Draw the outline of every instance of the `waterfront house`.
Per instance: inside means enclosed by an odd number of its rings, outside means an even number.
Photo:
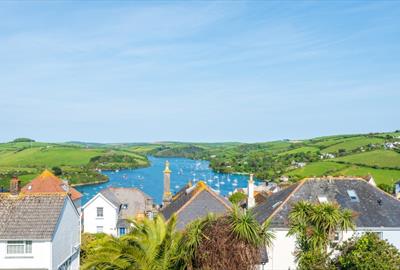
[[[80,237],[80,216],[69,195],[67,192],[36,193],[21,193],[19,188],[20,182],[16,177],[11,180],[11,187],[9,193],[0,193],[0,269],[15,269],[22,270],[26,269],[55,270],[79,269]]]
[[[82,194],[78,191],[69,185],[67,180],[63,180],[54,175],[53,173],[48,170],[44,170],[39,176],[35,178],[23,187],[22,186],[21,192],[28,194],[40,193],[63,192],[67,192],[70,196],[73,202],[79,213],[81,212],[81,202]]]
[[[180,230],[184,229],[186,225],[199,218],[205,217],[208,213],[223,214],[231,209],[231,203],[217,192],[211,188],[204,182],[200,181],[192,185],[190,182],[186,185],[178,192],[173,197],[169,189],[170,185],[170,176],[171,172],[169,168],[169,164],[167,160],[164,172],[164,188],[163,205],[161,213],[167,221],[175,214],[177,218],[177,229]]]
[[[288,216],[294,203],[304,200],[318,203],[331,202],[339,204],[343,208],[351,209],[357,216],[355,220],[356,230],[347,232],[337,232],[337,242],[346,240],[355,234],[360,234],[366,232],[375,232],[382,238],[387,240],[400,249],[400,201],[361,178],[349,178],[343,177],[337,178],[329,177],[327,178],[312,178],[303,180],[269,196],[266,202],[256,206],[253,210],[256,218],[258,222],[263,223],[268,219],[270,222],[270,228],[274,232],[276,237],[271,246],[267,248],[268,258],[268,262],[263,269],[296,269],[294,253],[295,249],[295,238],[287,236],[289,228],[289,221]]]
[[[129,229],[129,219],[142,218],[146,216],[152,219],[155,209],[152,198],[137,188],[115,188],[111,187],[102,190],[82,207],[83,219],[83,231],[90,233],[104,233],[116,236],[124,235]]]

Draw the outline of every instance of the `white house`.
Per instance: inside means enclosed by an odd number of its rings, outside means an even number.
[[[154,209],[152,198],[139,189],[133,188],[108,188],[101,191],[96,195],[82,207],[83,219],[83,231],[90,233],[104,233],[116,236],[120,236],[125,234],[129,228],[126,220],[134,218],[147,216],[152,218]]]
[[[19,179],[13,178],[10,193],[0,193],[0,269],[5,270],[17,269],[20,270],[26,269],[33,270],[72,270],[79,269],[80,237],[80,216],[69,195],[65,192],[54,193],[28,194],[19,193]]]
[[[342,241],[346,240],[355,234],[360,234],[368,231],[378,233],[380,237],[387,240],[400,249],[400,201],[361,178],[312,178],[303,180],[288,187],[276,193],[272,194],[268,197],[267,201],[255,207],[253,211],[258,222],[262,223],[268,219],[270,220],[270,228],[274,232],[276,237],[273,241],[272,246],[267,248],[268,259],[262,269],[275,270],[281,270],[296,269],[296,265],[294,256],[295,246],[295,238],[287,236],[289,224],[288,216],[294,203],[305,200],[317,203],[330,202],[338,203],[343,208],[350,209],[358,215],[355,220],[356,230],[347,232],[338,232],[337,237],[337,241]]]

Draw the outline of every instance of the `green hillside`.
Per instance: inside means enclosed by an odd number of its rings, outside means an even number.
[[[146,155],[151,155],[163,157],[181,157],[210,160],[210,167],[216,171],[231,173],[254,173],[260,179],[279,182],[279,178],[283,175],[289,176],[290,181],[294,182],[305,177],[333,175],[346,175],[363,177],[371,173],[378,183],[393,184],[393,182],[400,179],[400,149],[386,150],[385,143],[400,142],[400,132],[326,136],[305,140],[285,140],[255,143],[239,143],[235,142],[221,143],[171,142],[103,144],[79,142],[72,142],[60,144],[35,142],[31,140],[22,138],[15,142],[0,144],[0,185],[6,185],[9,178],[16,173],[26,182],[45,168],[60,167],[64,178],[68,178],[73,183],[85,183],[105,180],[103,175],[99,174],[97,169],[137,168],[149,165]]]
[[[358,148],[362,147],[366,147],[371,144],[371,145],[376,144],[380,144],[384,143],[385,140],[381,138],[377,138],[373,137],[369,138],[370,137],[357,137],[353,138],[347,138],[340,142],[338,142],[328,147],[323,149],[322,152],[329,153],[339,152],[339,149],[343,149],[347,151],[352,151],[357,149]]]
[[[255,173],[258,178],[268,180],[279,181],[280,175],[288,175],[291,181],[296,181],[305,177],[332,175],[346,175],[363,177],[371,173],[378,183],[386,183],[390,184],[396,179],[400,179],[400,153],[393,151],[384,150],[384,143],[400,141],[400,131],[391,133],[378,133],[347,135],[340,135],[321,137],[305,140],[285,140],[272,142],[231,145],[215,147],[193,143],[189,146],[184,144],[159,144],[147,152],[157,156],[180,156],[192,158],[200,158],[210,160],[210,165],[214,170],[229,173],[237,172],[246,173]]]
[[[108,180],[105,176],[97,172],[97,169],[109,169],[136,168],[148,166],[148,161],[146,157],[125,149],[115,149],[108,147],[92,148],[68,144],[60,144],[29,142],[8,143],[0,144],[0,187],[8,187],[8,180],[14,175],[18,175],[24,184],[37,175],[46,168],[51,169],[58,166],[61,169],[63,178],[69,179],[72,184],[88,183]]]
[[[394,151],[388,150],[374,150],[376,151],[365,152],[357,154],[336,158],[335,161],[339,161],[363,166],[368,166],[378,168],[396,168],[400,170],[400,153]]]

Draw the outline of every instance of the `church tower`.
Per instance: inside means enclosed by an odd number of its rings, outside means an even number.
[[[170,162],[166,161],[165,166],[165,168],[163,172],[164,174],[164,184],[163,203],[163,207],[164,207],[170,203],[172,199],[172,197],[170,189],[170,177],[171,171],[169,167],[169,163]]]

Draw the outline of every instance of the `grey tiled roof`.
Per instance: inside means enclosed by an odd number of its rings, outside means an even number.
[[[113,204],[119,209],[119,218],[122,219],[134,218],[137,214],[144,213],[147,211],[153,210],[153,203],[152,198],[142,191],[136,188],[114,188],[110,187],[99,192],[105,197]],[[126,209],[121,207],[124,204],[128,205]]]
[[[187,190],[187,192],[183,192],[174,200],[171,203],[161,210],[161,214],[163,215],[166,220],[170,219],[173,214],[177,212],[177,229],[179,230],[183,229],[186,225],[199,218],[204,217],[209,213],[222,214],[226,213],[230,209],[231,205],[230,202],[218,194],[213,191],[208,187],[203,188],[195,186]]]
[[[296,183],[284,189],[283,189],[276,193],[274,193],[267,197],[266,201],[256,206],[253,210],[255,217],[259,223],[263,223],[284,201],[293,191],[298,185],[300,183]]]
[[[288,228],[288,216],[294,203],[303,200],[314,202],[318,202],[318,196],[323,196],[327,198],[329,202],[334,202],[339,204],[343,208],[351,209],[358,216],[355,221],[357,227],[371,228],[372,227],[400,227],[400,201],[388,194],[384,192],[362,179],[356,178],[336,178],[329,180],[326,178],[311,178],[292,186],[273,195],[264,203],[254,208],[254,212],[258,221],[262,222],[271,216],[271,227],[280,228]],[[347,190],[354,190],[358,197],[358,201],[352,201]],[[285,202],[280,205],[275,204],[280,201]],[[274,214],[275,208],[277,210]]]
[[[51,240],[60,215],[64,206],[67,195],[65,194],[49,194],[21,195],[14,197],[6,193],[4,194],[0,194],[0,239],[9,240]]]

